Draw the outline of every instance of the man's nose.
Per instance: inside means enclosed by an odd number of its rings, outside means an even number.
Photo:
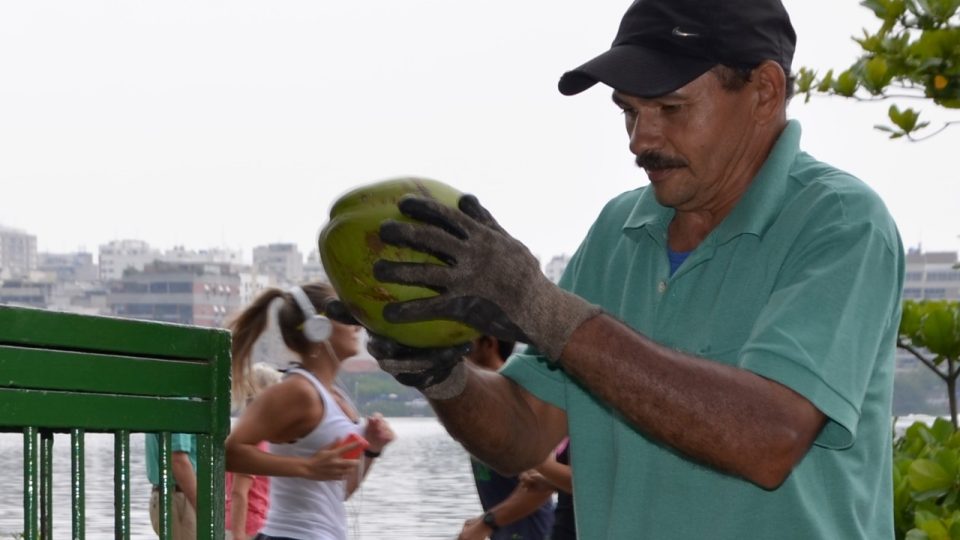
[[[629,146],[632,153],[636,155],[652,150],[658,150],[662,145],[662,131],[659,120],[654,112],[652,115],[649,111],[643,111],[647,114],[637,114],[632,126],[628,126],[630,138]]]

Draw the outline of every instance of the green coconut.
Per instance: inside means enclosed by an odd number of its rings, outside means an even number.
[[[379,259],[402,262],[445,264],[433,256],[407,248],[400,248],[383,243],[379,237],[379,227],[386,220],[413,221],[400,213],[397,204],[402,197],[409,194],[432,198],[455,209],[462,194],[454,188],[434,180],[419,178],[398,178],[379,182],[355,189],[340,197],[331,208],[329,221],[320,232],[318,243],[323,265],[331,284],[354,317],[371,331],[412,347],[445,347],[466,343],[480,334],[472,328],[454,321],[438,320],[400,324],[387,322],[382,316],[385,304],[435,296],[437,292],[421,287],[379,282],[373,276],[373,263]]]

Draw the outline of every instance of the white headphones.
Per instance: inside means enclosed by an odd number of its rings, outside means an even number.
[[[328,318],[322,315],[318,314],[314,306],[303,289],[298,286],[294,286],[289,291],[304,315],[305,319],[302,328],[304,336],[311,342],[323,342],[329,339],[332,333],[332,324]]]

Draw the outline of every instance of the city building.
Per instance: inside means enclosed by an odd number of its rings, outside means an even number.
[[[239,250],[234,250],[223,248],[215,248],[196,250],[189,250],[182,246],[175,246],[174,248],[164,251],[160,259],[166,262],[191,264],[189,263],[224,263],[236,265],[242,264],[242,252]]]
[[[322,264],[318,249],[314,249],[308,254],[306,262],[303,268],[303,282],[312,282],[317,281],[329,283],[329,279]]]
[[[99,271],[97,265],[93,261],[93,254],[85,252],[58,253],[39,252],[37,258],[37,270],[44,273],[57,282],[93,282],[99,280]]]
[[[99,254],[98,261],[101,281],[121,280],[126,270],[142,271],[146,265],[162,258],[162,254],[159,250],[151,248],[148,243],[140,240],[129,239],[115,240],[99,246]]]
[[[14,228],[0,226],[0,278],[25,278],[37,267],[37,241],[35,236]]]
[[[48,309],[88,315],[110,315],[111,313],[107,306],[107,290],[99,281],[87,282],[81,282],[57,281],[50,293],[46,307]]]
[[[547,263],[544,270],[545,274],[552,282],[557,283],[562,275],[566,267],[570,260],[570,256],[564,254],[553,256],[553,258]]]
[[[54,287],[54,282],[35,281],[27,279],[7,279],[0,282],[0,305],[8,305],[39,308],[47,308],[50,302]]]
[[[244,269],[228,264],[183,264],[158,261],[147,264],[142,270],[128,270],[121,279],[110,282],[107,297],[107,304],[111,313],[116,316],[212,327],[223,327],[229,316],[238,311],[243,305],[241,299],[244,279],[240,277]]]
[[[903,294],[904,299],[913,300],[960,300],[960,269],[957,252],[923,252],[918,248],[910,248],[907,254],[905,280]]]
[[[281,287],[285,287],[302,283],[304,275],[303,255],[294,243],[274,243],[266,245],[258,246],[253,249],[253,269],[256,274],[269,276],[271,284]]]

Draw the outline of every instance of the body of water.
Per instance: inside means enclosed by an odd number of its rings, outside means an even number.
[[[347,503],[352,540],[451,539],[457,536],[464,520],[481,512],[474,485],[468,456],[434,418],[391,418],[390,422],[398,437],[377,462],[361,488]],[[88,539],[113,538],[113,436],[101,434],[88,434],[85,439],[86,533]],[[0,539],[12,538],[22,531],[23,510],[22,471],[22,436],[15,434],[0,434]],[[54,523],[53,538],[69,538],[71,533],[70,468],[70,441],[68,435],[56,435],[54,445],[53,501]],[[131,436],[131,539],[139,540],[156,538],[151,528],[148,514],[149,484],[146,479],[143,455],[143,435],[135,434]]]

